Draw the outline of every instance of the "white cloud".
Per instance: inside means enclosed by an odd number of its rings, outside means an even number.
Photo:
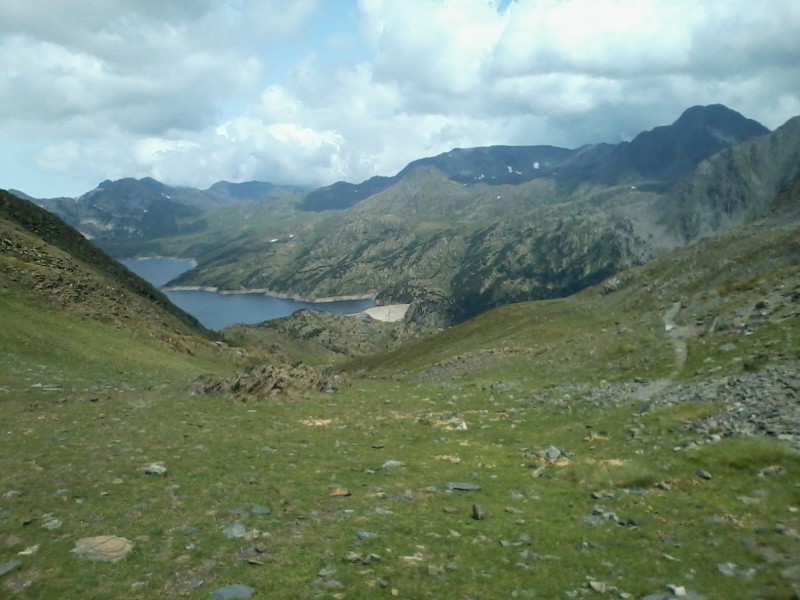
[[[106,178],[150,175],[172,184],[209,185],[219,179],[258,179],[319,185],[396,172],[411,160],[457,147],[504,143],[576,145],[617,140],[674,119],[689,105],[722,102],[773,128],[800,111],[800,4],[793,0],[773,0],[767,5],[737,0],[514,0],[501,10],[495,0],[263,0],[255,3],[236,0],[107,0],[95,4],[79,0],[4,0],[0,4],[0,133],[10,160],[1,183],[38,194],[80,193]]]

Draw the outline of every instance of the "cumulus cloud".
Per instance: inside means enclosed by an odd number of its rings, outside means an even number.
[[[171,184],[206,186],[220,179],[252,179],[322,185],[341,179],[356,181],[378,174],[393,174],[413,159],[459,147],[494,144],[553,144],[573,147],[585,143],[626,139],[644,129],[671,122],[689,105],[721,102],[773,128],[800,111],[800,43],[800,5],[794,0],[773,0],[766,6],[740,0],[482,0],[310,0],[242,2],[238,0],[107,0],[98,4],[76,0],[4,0],[0,5],[0,135],[4,140],[4,184],[35,193],[80,193],[104,178],[150,175]]]

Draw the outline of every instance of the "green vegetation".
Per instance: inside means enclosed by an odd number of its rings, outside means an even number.
[[[712,597],[740,598],[790,595],[794,583],[783,574],[798,560],[796,539],[776,525],[797,523],[799,457],[775,441],[744,439],[724,441],[690,453],[672,453],[685,415],[664,410],[640,418],[630,406],[614,410],[588,405],[535,406],[527,399],[416,386],[358,382],[348,391],[332,396],[242,404],[211,397],[189,397],[175,389],[120,391],[96,401],[31,390],[2,401],[4,421],[17,426],[0,438],[4,491],[19,490],[23,495],[5,501],[1,533],[23,541],[2,553],[10,558],[26,547],[40,546],[19,571],[2,582],[20,599],[68,595],[89,598],[175,596],[206,598],[213,588],[243,581],[265,596],[366,597],[382,594],[417,598],[509,596],[524,593],[553,598],[584,589],[589,581],[600,581],[640,598],[676,581]],[[107,533],[123,536],[137,543],[132,555],[115,565],[87,563],[68,553],[77,538]],[[223,528],[241,521],[256,539],[225,539]],[[567,451],[570,458],[551,463],[535,455],[552,444]],[[746,577],[721,577],[717,565],[728,561],[754,573]],[[464,416],[468,431],[451,431],[439,424],[455,411]],[[161,460],[170,470],[165,478],[143,475],[143,466]],[[482,486],[478,492],[446,491],[447,481],[470,481]],[[51,513],[64,524],[56,532],[42,529],[42,516]],[[787,473],[759,479],[759,470],[777,464]],[[628,440],[627,427],[646,429],[647,439]],[[256,504],[273,508],[269,517],[250,514]],[[694,475],[699,467],[711,471],[715,478],[704,482]],[[479,504],[486,519],[471,519],[473,503]],[[374,540],[358,541],[360,530],[377,534]],[[337,488],[351,491],[347,498],[330,496]],[[670,481],[670,491],[653,487],[661,480]],[[381,468],[390,459],[405,464]]]

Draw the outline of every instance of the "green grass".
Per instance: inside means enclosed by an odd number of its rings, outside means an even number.
[[[113,389],[123,384],[161,384],[175,381],[177,376],[188,381],[205,372],[219,372],[233,367],[238,361],[235,354],[199,337],[145,326],[133,327],[123,320],[98,321],[79,314],[72,314],[29,298],[10,289],[0,291],[0,304],[3,308],[3,317],[0,321],[0,337],[4,340],[0,352],[0,384],[17,391],[38,384],[59,386],[68,391]]]
[[[408,344],[392,352],[353,361],[346,366],[350,371],[365,369],[368,373],[380,376],[418,377],[442,371],[465,385],[488,385],[499,380],[516,381],[535,388],[559,384],[564,381],[595,383],[605,380],[629,380],[635,377],[656,378],[667,375],[673,367],[673,350],[664,337],[660,314],[648,315],[635,321],[626,313],[603,306],[583,296],[564,299],[516,304],[499,309],[420,341]]]
[[[245,582],[266,597],[326,597],[369,598],[396,592],[401,598],[504,597],[532,592],[538,597],[562,597],[566,591],[583,590],[589,579],[605,581],[639,597],[678,582],[714,598],[786,597],[793,585],[780,575],[799,558],[796,542],[775,530],[777,523],[797,526],[800,459],[774,440],[729,440],[686,454],[670,450],[685,417],[704,413],[705,407],[651,412],[641,418],[633,406],[611,410],[579,402],[571,410],[473,391],[443,392],[440,388],[357,381],[344,393],[242,404],[214,397],[191,397],[174,390],[120,392],[98,402],[77,399],[58,402],[45,393],[3,399],[3,420],[17,425],[0,437],[2,491],[18,489],[23,495],[1,502],[7,511],[0,523],[0,536],[17,536],[23,543],[0,551],[0,560],[11,559],[22,548],[38,544],[39,552],[23,559],[23,568],[2,582],[32,581],[14,597],[151,598],[158,595],[204,598],[216,587],[233,582]],[[86,563],[69,554],[76,538],[109,533],[136,541],[134,553],[117,565]],[[237,520],[262,533],[258,541],[227,540],[221,529]],[[596,506],[636,522],[637,527],[585,522]],[[756,571],[750,579],[721,577],[716,564],[729,561]],[[535,455],[552,444],[571,453],[568,461],[548,465]],[[258,543],[265,545],[261,567],[239,561],[237,553]],[[468,431],[452,431],[437,425],[455,411],[466,418]],[[143,475],[140,468],[153,461],[164,461],[170,472],[162,478]],[[479,492],[448,492],[447,481],[478,482]],[[41,528],[40,516],[50,512],[65,524],[53,533]],[[327,566],[341,589],[328,589],[316,579]],[[759,479],[758,470],[781,463],[786,474]],[[760,546],[772,548],[784,557],[772,563],[757,553]],[[273,515],[259,518],[248,511],[256,503],[271,506]],[[380,562],[366,565],[347,557],[380,554]],[[694,474],[700,467],[714,472],[713,480],[701,483]],[[625,429],[644,426],[645,439],[630,439]],[[481,506],[487,517],[479,522],[471,518],[473,502]],[[358,541],[357,531],[375,532],[376,540]],[[336,487],[351,490],[349,498],[330,497]],[[671,480],[671,491],[655,489],[653,482]],[[403,461],[404,467],[380,468],[389,459]],[[737,496],[757,497],[758,503],[744,505]],[[130,589],[139,580],[147,583],[143,591]]]

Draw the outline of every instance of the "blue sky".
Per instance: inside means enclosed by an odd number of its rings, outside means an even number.
[[[219,180],[257,180],[318,186],[395,173],[412,160],[460,147],[496,144],[550,144],[573,147],[588,143],[621,141],[645,129],[674,121],[686,107],[721,102],[773,129],[800,112],[800,4],[795,0],[772,0],[762,3],[740,0],[232,0],[3,0],[0,4],[0,187],[19,189],[36,197],[79,196],[105,179],[151,176],[170,184],[206,187]]]

